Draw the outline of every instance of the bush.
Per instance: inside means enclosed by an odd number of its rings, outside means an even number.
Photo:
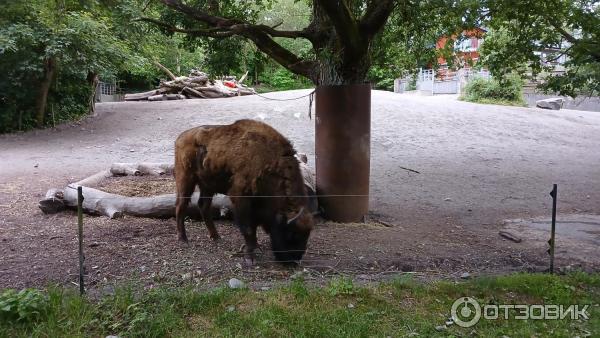
[[[273,72],[265,72],[263,84],[270,89],[275,91],[286,90],[301,89],[310,88],[311,84],[308,80],[302,79],[298,76],[292,73],[285,69],[280,67]]]
[[[522,89],[523,81],[517,76],[510,76],[502,80],[492,79],[486,79],[479,77],[473,79],[467,83],[462,99],[469,102],[490,103],[513,105],[525,105],[522,93]]]
[[[44,313],[48,305],[46,296],[39,291],[34,289],[24,289],[20,291],[9,289],[3,291],[0,295],[0,319],[23,321],[31,321],[37,319]]]
[[[372,83],[374,88],[380,90],[393,91],[394,85],[394,77],[391,70],[382,67],[376,66],[372,66],[368,73],[368,81]]]

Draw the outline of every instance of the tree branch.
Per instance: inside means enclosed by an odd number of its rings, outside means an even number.
[[[600,53],[597,49],[584,46],[587,42],[577,38],[568,32],[558,23],[550,19],[545,20],[562,36],[566,39],[565,40],[574,45],[580,46],[584,49],[588,51],[591,56],[593,57],[596,62],[600,62]]]
[[[217,16],[211,15],[205,12],[186,5],[182,3],[178,0],[162,0],[160,1],[169,7],[187,15],[212,27],[216,27],[231,26],[240,23],[240,21],[232,19],[229,19]]]
[[[250,29],[239,34],[253,41],[259,50],[273,58],[277,62],[293,73],[304,76],[314,81],[315,79],[314,69],[316,65],[314,61],[305,60],[300,58],[288,50],[277,43],[266,34],[259,30]]]
[[[344,0],[314,0],[314,6],[320,6],[324,11],[329,19],[332,23],[335,29],[337,34],[345,47],[354,50],[358,49],[361,42],[361,36],[360,36],[357,23],[346,3]]]
[[[203,29],[182,29],[152,18],[141,18],[135,20],[149,22],[164,28],[172,32],[177,32],[197,36],[220,38],[236,35],[242,36],[254,42],[258,49],[271,57],[277,62],[294,73],[304,76],[313,80],[315,76],[313,71],[315,66],[313,61],[303,60],[273,40],[273,37],[296,38],[305,38],[312,42],[313,36],[307,30],[299,31],[280,31],[266,25],[255,25],[239,20],[223,18],[218,16],[211,15],[198,9],[193,8],[183,4],[177,0],[160,0],[167,6],[185,14],[190,17],[210,27]]]
[[[228,30],[221,28],[195,29],[182,29],[152,18],[143,17],[141,18],[137,18],[131,21],[138,22],[147,22],[152,23],[169,31],[172,32],[182,33],[194,36],[198,36],[218,38],[222,38],[232,36],[237,33],[234,31]]]
[[[359,28],[360,26],[361,33],[366,34],[369,39],[373,36],[384,26],[395,7],[394,0],[378,0],[376,1],[371,1],[365,13],[360,21]]]

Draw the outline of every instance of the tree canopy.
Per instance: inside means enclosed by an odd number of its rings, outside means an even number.
[[[554,0],[542,1],[529,0],[525,1],[486,1],[481,4],[483,22],[492,30],[487,36],[482,48],[482,61],[495,75],[502,76],[516,70],[522,73],[529,72],[534,76],[550,72],[543,77],[543,88],[565,95],[575,96],[583,94],[588,95],[597,95],[600,91],[600,2],[587,0]],[[564,73],[551,73],[551,63],[561,58],[566,58]]]
[[[151,61],[157,60],[176,73],[181,74],[198,67],[216,76],[238,74],[248,71],[253,81],[268,81],[284,89],[302,85],[296,78],[305,77],[315,84],[344,84],[371,81],[379,88],[390,88],[394,78],[420,67],[436,67],[437,55],[452,52],[452,43],[447,49],[436,50],[435,41],[441,36],[457,36],[463,29],[479,26],[489,30],[481,50],[483,64],[499,77],[514,72],[538,77],[546,89],[568,95],[597,94],[600,90],[600,2],[591,0],[505,1],[479,0],[257,0],[250,1],[228,0],[34,0],[25,2],[7,2],[0,13],[0,65],[5,72],[0,82],[0,132],[25,129],[71,119],[88,111],[90,96],[93,92],[93,78],[97,75],[105,80],[120,79],[128,86],[144,88],[156,83],[161,74]],[[549,63],[558,58],[566,58],[564,73],[550,72]]]

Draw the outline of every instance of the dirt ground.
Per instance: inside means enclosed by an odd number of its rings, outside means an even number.
[[[348,274],[359,280],[377,280],[403,271],[434,278],[457,278],[467,271],[470,275],[544,270],[548,264],[547,230],[519,225],[508,220],[549,216],[551,201],[548,195],[553,183],[559,183],[559,215],[600,215],[600,113],[577,111],[547,111],[541,109],[479,105],[457,101],[452,97],[422,97],[374,91],[372,101],[372,157],[370,222],[366,224],[340,224],[321,222],[311,236],[308,252],[301,266],[292,270],[272,263],[268,237],[261,233],[258,239],[264,249],[255,268],[243,268],[237,253],[243,239],[229,221],[219,221],[220,242],[211,242],[201,222],[188,223],[189,246],[177,243],[174,219],[159,220],[128,217],[113,220],[103,217],[85,216],[85,248],[88,285],[106,288],[114,282],[135,279],[149,288],[161,283],[215,285],[235,277],[261,287],[302,273],[306,279],[323,280],[333,275]],[[107,103],[98,105],[98,116],[47,130],[0,136],[0,287],[44,286],[53,283],[69,285],[77,280],[76,214],[72,211],[45,216],[36,205],[48,188],[60,188],[110,166],[111,162],[172,161],[174,139],[181,131],[198,124],[229,123],[240,118],[255,118],[268,122],[293,141],[298,151],[309,154],[309,165],[314,164],[314,120],[308,120],[308,98],[295,101],[270,101],[256,96],[227,99],[154,102]],[[558,235],[557,265],[562,268],[579,267],[588,270],[600,270],[600,250],[595,250],[600,222],[587,237],[570,238],[568,232]],[[126,182],[102,182],[103,189],[135,196],[174,191],[169,179],[146,181],[137,178]],[[306,90],[266,94],[274,98],[291,98],[307,94]],[[498,230],[508,230],[523,239],[519,244],[498,236]],[[418,170],[419,175],[403,168]]]

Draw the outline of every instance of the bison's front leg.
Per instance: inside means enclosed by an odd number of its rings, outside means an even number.
[[[182,242],[187,242],[188,240],[186,233],[184,221],[187,207],[190,201],[191,196],[195,188],[195,180],[191,177],[185,175],[185,173],[178,173],[176,176],[177,193],[176,202],[176,217],[178,240]]]
[[[200,191],[200,197],[198,203],[204,221],[209,232],[209,237],[214,240],[216,240],[220,238],[213,221],[212,216],[212,212],[211,208],[212,202],[212,197],[214,194],[208,192]]]
[[[257,246],[256,227],[254,226],[250,226],[242,230],[245,241],[244,261],[248,266],[254,265],[255,257],[255,250]]]
[[[250,198],[246,197],[233,197],[231,202],[235,205],[234,211],[236,223],[245,240],[244,260],[247,265],[254,265],[255,256],[254,251],[257,247],[256,226],[253,221],[253,216]]]

